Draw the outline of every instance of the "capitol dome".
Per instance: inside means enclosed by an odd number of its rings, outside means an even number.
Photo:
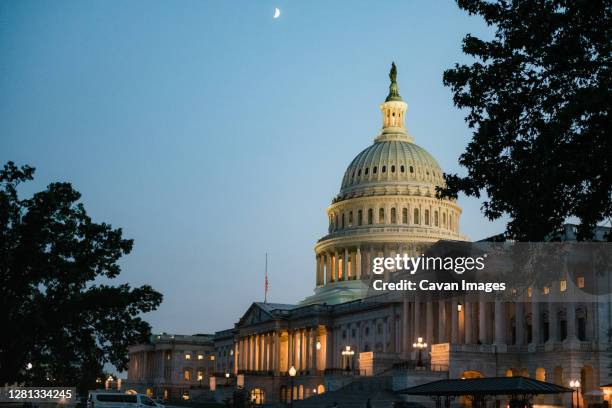
[[[343,178],[340,192],[335,201],[367,194],[370,192],[375,195],[377,191],[381,193],[388,192],[405,193],[409,187],[428,186],[444,186],[443,172],[437,162],[427,151],[410,141],[407,135],[404,139],[397,137],[392,140],[377,141],[372,145],[365,149],[355,157],[348,167]]]
[[[397,71],[394,63],[389,75],[391,82],[387,98],[380,106],[383,122],[380,134],[374,138],[373,144],[362,151],[351,161],[344,174],[339,192],[333,199],[327,210],[328,222],[328,233],[316,242],[315,249],[317,262],[315,294],[305,299],[302,304],[324,303],[335,304],[362,298],[366,294],[371,274],[372,260],[376,257],[409,254],[413,256],[420,254],[428,246],[441,240],[468,240],[458,232],[461,209],[453,199],[440,199],[436,197],[436,189],[444,185],[443,172],[436,160],[426,150],[415,144],[412,136],[408,134],[404,124],[407,105],[400,96],[396,79]]]

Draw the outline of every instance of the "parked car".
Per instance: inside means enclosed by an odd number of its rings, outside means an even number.
[[[157,408],[163,408],[163,405],[157,403],[147,396],[143,394],[130,394],[120,393],[98,392],[91,392],[89,395],[88,404],[88,408],[148,408],[152,407]]]

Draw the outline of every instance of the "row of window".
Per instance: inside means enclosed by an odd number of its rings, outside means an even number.
[[[193,356],[192,353],[187,352],[187,353],[184,354],[184,359],[187,360],[192,360]],[[205,359],[205,355],[201,353],[198,353],[196,356],[197,360],[203,360]],[[209,360],[214,361],[215,357],[215,356],[211,354],[211,355],[208,356]],[[170,353],[168,353],[167,357],[168,361],[171,357]]]
[[[576,287],[581,289],[585,288],[585,276],[577,276],[576,279]],[[568,280],[564,279],[559,281],[559,292],[567,292],[567,281]],[[542,289],[542,294],[546,295],[550,294],[551,290],[551,286],[544,286]],[[527,290],[527,295],[531,298],[533,294],[533,288],[529,287]],[[513,289],[513,294],[516,294],[516,289]]]
[[[358,226],[374,224],[374,210],[371,208],[367,210],[367,217],[364,221],[363,212],[361,209],[356,211],[356,221],[354,218],[354,212],[350,211],[347,213],[343,212],[340,216],[337,213],[329,217],[330,224],[329,228],[330,232],[341,230],[354,225]],[[419,225],[423,222],[423,225],[430,226],[428,225],[447,227],[447,214],[444,212],[440,218],[438,210],[433,210],[433,217],[430,217],[430,210],[427,209],[423,211],[423,218],[421,221],[421,212],[419,208],[414,208],[413,213],[412,224]],[[401,224],[409,224],[409,217],[408,208],[402,208],[401,213]],[[398,216],[396,208],[391,208],[389,220],[391,224],[398,224]],[[377,224],[385,224],[385,208],[379,208],[378,215]],[[448,215],[448,227],[454,230],[454,219],[452,214]]]
[[[353,170],[351,174],[351,182],[356,178],[354,176],[361,177],[362,173],[362,169],[358,169],[357,171]],[[407,168],[403,165],[399,165],[399,173],[405,173]],[[366,166],[363,170],[364,177],[369,174],[370,168]],[[387,166],[383,165],[380,169],[382,174],[387,173]],[[415,170],[413,166],[408,166],[408,173],[414,174]],[[396,173],[396,166],[391,164],[390,169],[390,173]],[[378,166],[374,166],[372,169],[372,174],[378,174]],[[431,174],[434,178],[438,174],[432,169]],[[426,168],[425,173],[428,177],[430,175],[430,171]]]
[[[183,370],[183,380],[187,381],[191,381],[193,377],[192,372],[193,374],[193,369],[189,367],[185,367]],[[196,370],[196,375],[195,380],[198,381],[202,381],[204,380],[204,376],[205,370],[202,368],[200,368]]]

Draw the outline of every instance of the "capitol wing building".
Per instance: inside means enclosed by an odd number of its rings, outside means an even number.
[[[581,386],[575,398],[583,407],[592,398],[601,398],[600,386],[611,382],[609,364],[608,336],[611,314],[609,302],[551,302],[545,297],[552,293],[562,294],[564,281],[552,282],[545,293],[530,290],[524,301],[515,303],[455,298],[433,300],[427,297],[417,297],[410,300],[371,301],[367,299],[373,258],[398,254],[420,254],[439,241],[463,242],[469,240],[460,233],[461,209],[455,200],[436,198],[436,187],[444,185],[443,171],[431,154],[417,145],[405,126],[406,104],[400,96],[393,64],[388,96],[381,106],[382,128],[371,144],[351,161],[342,179],[340,190],[327,209],[328,231],[315,245],[315,289],[312,295],[295,304],[253,303],[233,328],[209,336],[154,337],[151,344],[131,347],[128,387],[167,399],[214,399],[220,402],[232,396],[236,388],[243,389],[251,402],[255,405],[294,402],[301,406],[364,406],[368,397],[374,407],[386,407],[403,400],[432,404],[431,399],[406,396],[398,391],[417,385],[443,379],[522,376],[568,387],[569,380],[580,380]],[[565,407],[570,406],[570,394],[534,397],[535,405]],[[588,276],[577,276],[568,285],[582,287],[597,284]],[[448,400],[452,406],[472,406],[467,397]],[[572,240],[571,225],[564,239]]]

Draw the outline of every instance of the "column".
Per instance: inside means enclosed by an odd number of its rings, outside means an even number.
[[[391,313],[389,325],[390,329],[389,338],[390,336],[390,350],[391,352],[395,352],[397,351],[396,346],[396,318],[395,307],[393,303],[391,306]]]
[[[361,254],[360,247],[357,247],[355,258],[355,273],[356,279],[361,279],[362,269],[362,259]]]
[[[464,320],[465,344],[471,344],[474,342],[473,331],[473,307],[472,302],[465,301],[463,306],[464,312]]]
[[[494,305],[495,309],[495,315],[494,319],[495,323],[495,344],[501,345],[506,343],[505,334],[505,309],[504,304],[501,300],[496,300]]]
[[[316,329],[312,329],[313,334],[312,343],[312,366],[311,364],[312,369],[315,373],[318,369],[317,365],[318,355],[318,351],[316,347],[316,344],[318,340],[318,328],[314,328]]]
[[[273,345],[274,349],[273,356],[273,367],[274,371],[277,376],[280,374],[280,338],[279,334],[276,330],[273,334]]]
[[[339,261],[339,256],[338,251],[335,251],[334,260],[334,268],[333,277],[334,281],[338,281],[339,279],[339,264],[338,259]]]
[[[303,363],[304,370],[308,370],[310,366],[310,329],[308,328],[304,330],[304,365]]]
[[[479,320],[478,335],[478,339],[481,344],[487,344],[487,339],[488,323],[486,310],[487,308],[487,302],[480,300],[479,303]]]
[[[420,299],[416,298],[414,305],[414,323],[413,338],[409,340],[409,345],[415,342],[418,336],[419,337],[423,337],[423,333],[421,333],[420,322]],[[426,343],[431,341],[429,339],[425,339]]]
[[[325,369],[329,369],[334,368],[333,359],[333,355],[334,351],[333,346],[333,334],[332,329],[328,327],[326,327],[326,333],[325,356]]]
[[[330,283],[332,280],[332,258],[330,253],[329,252],[325,252],[326,268],[326,283]]]
[[[525,341],[524,334],[525,320],[525,316],[523,299],[518,299],[517,303],[515,303],[515,320],[516,342],[517,345],[523,345]]]
[[[345,248],[343,253],[342,272],[342,280],[348,280],[348,270],[347,266],[348,262],[348,249]]]
[[[531,305],[532,327],[532,338],[531,343],[535,345],[540,343],[541,336],[540,332],[541,326],[541,319],[540,306],[538,301],[539,297],[535,288],[532,289]]]
[[[410,351],[410,347],[411,341],[408,328],[409,322],[409,304],[408,299],[404,298],[402,306],[403,306],[402,313],[402,344],[403,358],[407,361]]]
[[[577,341],[576,330],[576,326],[575,305],[572,301],[566,303],[567,334],[566,341]]]
[[[434,327],[434,320],[433,301],[429,298],[427,298],[426,309],[426,327],[425,342],[431,344],[435,344]]]
[[[443,299],[438,302],[438,343],[443,343],[447,342],[446,327],[447,319],[448,319],[446,307],[446,303]]]
[[[549,332],[549,342],[554,342],[558,341],[559,337],[558,328],[558,320],[556,304],[550,300],[548,303],[548,310]],[[551,294],[548,295],[551,297]]]
[[[451,337],[450,342],[456,344],[460,343],[459,340],[459,319],[458,302],[455,297],[451,303]]]

